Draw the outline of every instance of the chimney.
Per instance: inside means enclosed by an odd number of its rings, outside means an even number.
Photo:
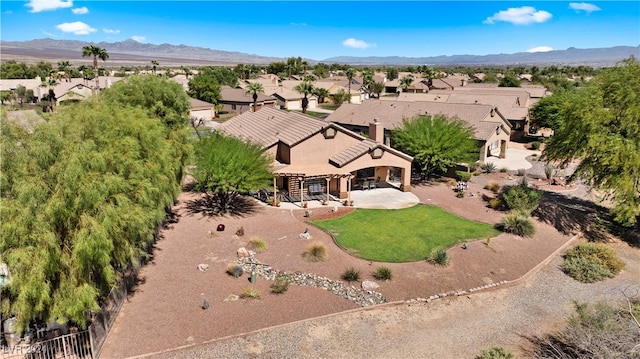
[[[377,118],[374,118],[373,123],[372,121],[369,125],[369,138],[372,140],[377,142],[384,143],[384,126],[379,122]]]

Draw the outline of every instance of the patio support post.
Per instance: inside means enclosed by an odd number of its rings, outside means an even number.
[[[328,204],[329,200],[329,189],[331,177],[327,177],[326,180],[326,201]]]
[[[347,198],[350,202],[351,185],[352,180],[351,182],[352,177],[351,176],[347,177],[347,192],[348,198]]]
[[[274,190],[273,203],[277,203],[277,187],[276,178],[274,175],[273,180],[273,188]],[[273,205],[272,203],[271,205]]]
[[[304,197],[303,188],[304,190],[304,180],[302,177],[300,180],[300,197],[301,195],[300,202],[300,206],[303,207]]]

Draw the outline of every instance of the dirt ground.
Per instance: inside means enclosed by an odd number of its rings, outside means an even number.
[[[261,280],[251,285],[246,275],[237,279],[225,274],[227,265],[235,261],[237,249],[244,246],[254,236],[264,239],[269,245],[268,251],[256,255],[258,259],[278,270],[307,272],[338,280],[347,267],[360,269],[362,280],[374,280],[371,274],[378,264],[353,257],[339,249],[328,234],[304,222],[304,210],[287,210],[276,207],[256,206],[254,212],[243,216],[209,217],[188,209],[198,195],[183,192],[174,210],[178,220],[165,230],[156,245],[151,263],[142,269],[140,276],[141,282],[125,303],[103,349],[101,358],[124,358],[207,342],[215,339],[233,336],[296,321],[359,308],[356,304],[338,297],[322,289],[292,286],[285,294],[271,294],[269,281]],[[389,302],[429,297],[434,294],[465,290],[503,281],[516,281],[548,258],[574,237],[570,233],[562,234],[548,224],[536,222],[536,235],[531,239],[505,234],[493,238],[488,247],[483,239],[468,243],[467,248],[457,247],[449,249],[451,264],[445,267],[436,266],[425,261],[398,264],[390,263],[384,264],[393,270],[394,278],[387,282],[378,282],[380,291]],[[467,219],[493,224],[498,223],[505,213],[487,208],[484,198],[496,196],[476,183],[470,183],[469,195],[464,198],[456,198],[455,194],[444,182],[415,186],[413,190],[422,203],[438,206]],[[312,241],[321,241],[329,250],[329,259],[323,262],[312,263],[303,259],[302,254],[310,242],[297,236],[308,228]],[[257,288],[262,298],[225,301],[232,293],[238,295],[247,287]],[[335,215],[329,208],[314,210],[313,219],[344,214],[352,209],[340,207]],[[246,233],[241,237],[235,236],[236,229],[242,226]],[[205,297],[212,306],[206,310],[201,309]],[[208,270],[204,272],[197,269],[198,264],[208,264]],[[216,231],[217,224],[224,224],[226,228],[221,232]]]

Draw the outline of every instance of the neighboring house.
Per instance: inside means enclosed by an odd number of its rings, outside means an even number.
[[[279,107],[283,109],[292,110],[302,110],[302,100],[304,95],[292,89],[281,87],[273,87],[269,88],[265,87],[265,93],[270,95],[276,98],[276,102]],[[312,110],[317,108],[317,96],[309,94],[307,98],[309,102],[308,103],[307,110]]]
[[[221,86],[221,98],[218,104],[222,105],[222,110],[231,113],[240,114],[252,110],[253,104],[253,96],[249,94],[246,94],[246,90],[241,88],[233,88],[226,86]],[[265,107],[275,108],[277,101],[275,97],[262,94],[258,94],[256,105],[258,110]]]
[[[344,104],[326,118],[325,121],[336,123],[355,132],[367,134],[369,130],[368,124],[375,119],[386,129],[386,140],[377,140],[392,145],[389,140],[391,131],[401,126],[404,119],[411,119],[421,115],[443,115],[449,118],[455,118],[465,121],[474,131],[474,137],[481,149],[478,160],[483,163],[486,158],[492,156],[505,158],[511,131],[511,127],[509,123],[495,106],[476,104],[462,104],[431,102],[412,102],[368,100],[359,105]]]
[[[83,83],[64,82],[55,86],[54,89],[57,104],[61,104],[77,102],[81,101],[92,96],[92,88],[83,84]]]
[[[190,108],[190,119],[194,120],[198,123],[205,124],[212,121],[215,117],[215,105],[211,103],[197,99],[193,98],[189,98]]]
[[[376,133],[382,139],[384,129],[376,123],[370,123],[372,136],[368,139],[363,137],[336,124],[327,122],[296,112],[288,112],[270,108],[264,108],[257,112],[246,112],[218,125],[217,131],[259,144],[273,158],[274,184],[277,193],[285,200],[295,201],[315,195],[324,198],[330,194],[341,199],[348,198],[351,190],[365,179],[370,179],[379,184],[386,182],[392,177],[398,176],[400,191],[410,191],[411,163],[414,158],[377,141]]]

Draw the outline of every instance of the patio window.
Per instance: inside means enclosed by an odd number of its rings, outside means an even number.
[[[493,142],[489,145],[489,149],[490,151],[498,148],[499,146],[499,140],[497,140]]]

